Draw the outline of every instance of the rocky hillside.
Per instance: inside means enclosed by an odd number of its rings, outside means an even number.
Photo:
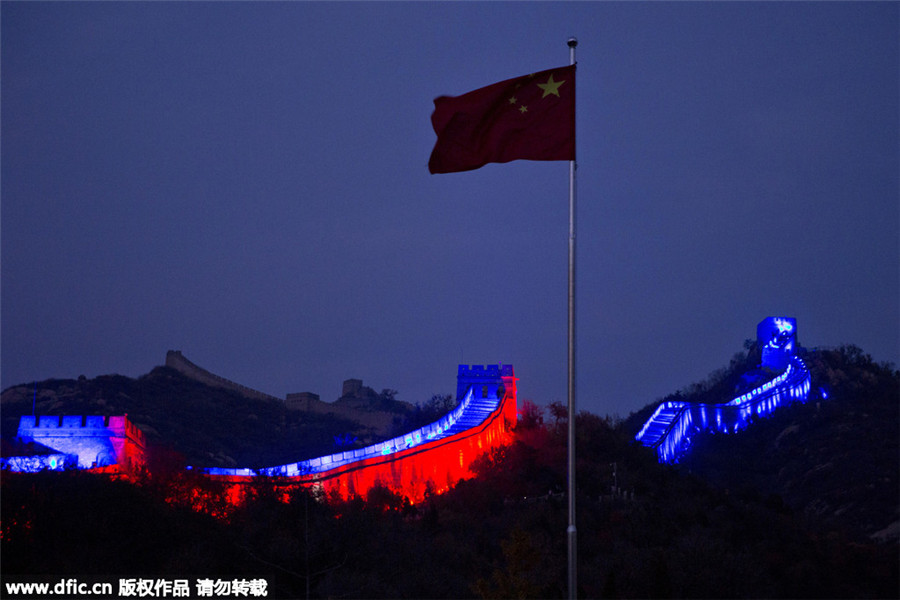
[[[900,373],[890,365],[878,364],[856,346],[846,346],[838,349],[809,352],[804,358],[811,371],[813,389],[807,404],[795,404],[776,411],[771,417],[758,420],[738,435],[702,435],[696,437],[689,452],[678,467],[732,493],[752,493],[792,512],[813,529],[823,532],[839,531],[852,537],[897,542],[900,538],[900,405]]]
[[[900,577],[898,554],[900,372],[875,362],[856,347],[806,353],[815,395],[807,404],[784,408],[735,435],[697,436],[689,454],[676,466],[659,464],[653,451],[634,442],[635,414],[624,422],[581,412],[577,419],[579,597],[617,598],[896,598]],[[240,577],[267,579],[271,597],[390,598],[550,598],[566,596],[566,541],[567,413],[560,403],[544,408],[524,402],[512,444],[482,457],[473,466],[476,476],[414,507],[384,487],[346,502],[317,502],[298,488],[285,503],[259,480],[255,498],[222,523],[171,502],[173,488],[151,480],[138,486],[76,472],[2,477],[3,529],[0,536],[4,578],[33,581],[37,572],[57,582],[60,572],[82,574],[140,573],[161,578]],[[234,458],[301,443],[332,445],[336,422],[320,422],[206,388],[165,368],[136,379],[113,377],[37,384],[39,413],[127,412],[155,441],[172,443],[185,455],[225,463]],[[741,355],[709,379],[677,392],[682,399],[731,394],[752,356]],[[3,392],[4,428],[12,412],[30,412],[33,389],[25,386]],[[436,403],[416,409],[426,419]]]

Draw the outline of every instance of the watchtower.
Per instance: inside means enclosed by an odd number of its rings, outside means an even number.
[[[342,387],[342,392],[341,397],[356,397],[363,388],[363,381],[360,379],[355,379],[351,378],[344,381]]]
[[[77,457],[78,469],[84,469],[103,467],[115,467],[120,471],[135,471],[144,464],[145,441],[143,432],[127,419],[126,415],[114,416],[21,416],[17,436],[24,442],[34,441],[59,452]]]
[[[757,339],[762,352],[761,361],[761,366],[770,368],[777,371],[785,370],[792,356],[796,353],[797,339],[797,322],[795,318],[787,317],[768,317],[759,323],[757,327]]]
[[[513,366],[500,364],[490,365],[462,365],[458,366],[457,390],[457,400],[463,399],[471,386],[474,398],[502,398],[505,391],[504,377],[509,382],[514,382]]]

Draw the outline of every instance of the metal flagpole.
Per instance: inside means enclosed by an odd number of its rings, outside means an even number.
[[[574,600],[577,595],[576,531],[575,518],[575,375],[576,371],[575,306],[575,220],[576,196],[575,179],[576,163],[572,159],[569,163],[569,219],[568,274],[568,525],[567,532],[568,554],[568,593],[570,599]],[[575,50],[578,40],[572,36],[567,42],[570,56],[570,65],[576,65]]]

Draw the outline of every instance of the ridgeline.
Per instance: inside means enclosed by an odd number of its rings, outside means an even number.
[[[699,436],[678,465],[659,465],[653,451],[634,442],[634,433],[657,402],[622,421],[581,412],[577,425],[579,597],[811,597],[895,598],[900,587],[900,431],[900,371],[876,362],[857,347],[805,352],[817,395],[805,404],[790,405],[737,434]],[[122,574],[170,578],[265,577],[271,597],[309,597],[536,598],[566,596],[565,409],[556,403],[544,408],[525,403],[512,444],[477,461],[477,476],[414,507],[387,489],[375,488],[365,497],[341,503],[315,502],[302,489],[283,502],[260,487],[257,500],[240,509],[227,524],[167,503],[152,481],[136,486],[80,473],[3,475],[3,579]],[[36,384],[38,412],[45,414],[127,413],[156,444],[171,446],[186,457],[210,461],[298,459],[297,447],[313,453],[332,444],[337,434],[357,431],[354,423],[313,419],[209,388],[163,367],[135,380],[114,376],[78,381],[49,381]],[[674,394],[687,401],[734,393],[755,351],[751,343],[723,370]],[[3,392],[3,437],[19,414],[30,414],[34,386],[26,385]]]

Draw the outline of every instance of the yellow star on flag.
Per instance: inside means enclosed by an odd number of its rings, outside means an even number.
[[[565,80],[557,82],[553,81],[553,74],[551,73],[547,82],[543,84],[537,84],[540,88],[544,90],[542,97],[543,98],[551,94],[555,95],[558,97],[560,97],[558,89],[565,81]]]
[[[551,161],[560,160],[573,161],[575,156],[575,112],[576,66],[572,64],[501,81],[457,96],[440,96],[434,100],[435,109],[430,119],[437,138],[428,163],[430,173],[452,173],[477,169],[489,163],[504,163],[517,160]]]

